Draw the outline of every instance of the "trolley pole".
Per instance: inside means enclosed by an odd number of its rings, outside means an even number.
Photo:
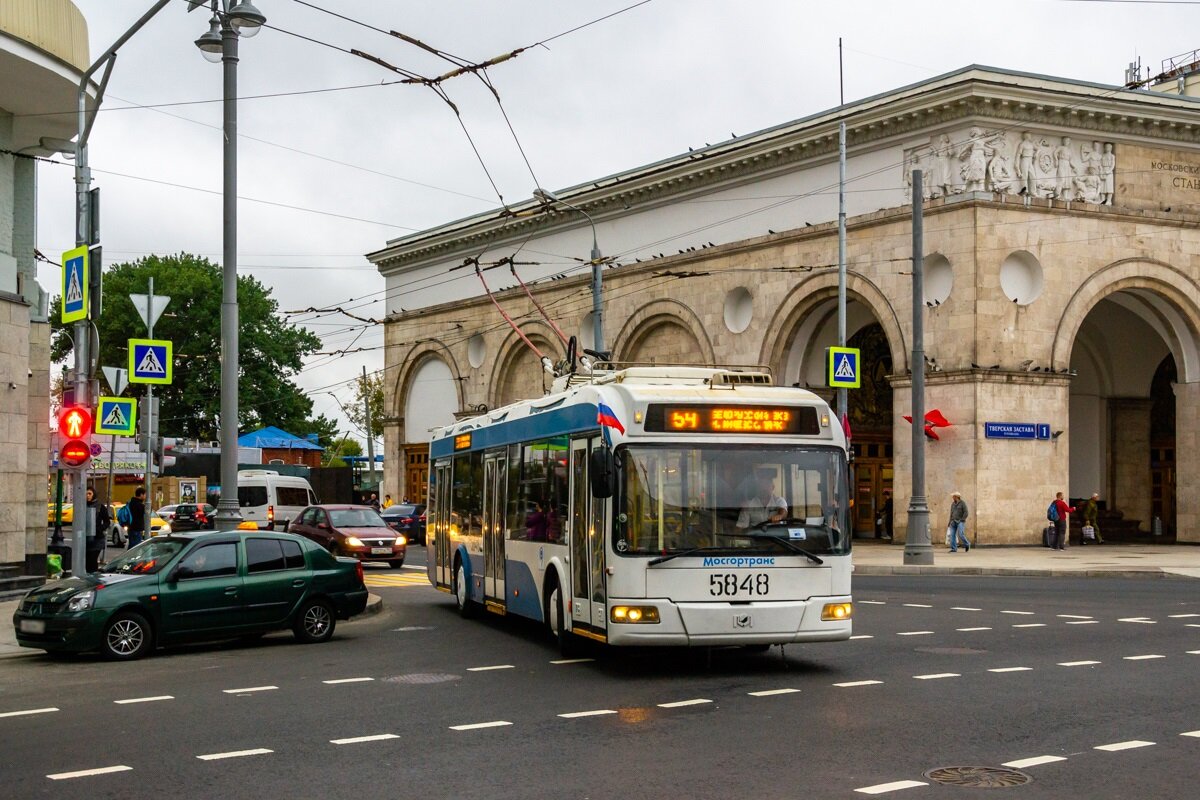
[[[904,557],[904,564],[931,565],[935,562],[930,538],[929,521],[925,481],[925,444],[924,421],[925,416],[923,330],[924,303],[923,290],[923,180],[921,170],[914,170],[912,177],[913,208],[912,213],[912,310],[913,346],[911,362],[912,382],[911,388],[912,438],[912,483]]]

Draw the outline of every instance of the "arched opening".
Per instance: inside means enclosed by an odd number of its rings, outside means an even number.
[[[552,377],[545,370],[539,356],[521,340],[517,339],[511,344],[495,383],[493,407],[499,407],[522,400],[540,397],[548,390]],[[527,338],[539,351],[552,360],[559,360],[562,356],[562,350],[540,333],[525,331]]]
[[[674,319],[665,317],[653,324],[648,325],[630,341],[625,352],[621,354],[620,359],[632,363],[644,363],[690,365],[698,365],[706,362],[700,343],[695,336],[685,325]]]
[[[400,499],[407,498],[416,502],[424,502],[427,492],[429,446],[433,429],[454,423],[454,413],[459,407],[459,395],[452,367],[439,357],[427,356],[414,367],[403,389],[402,440],[399,451],[404,476],[400,483]]]

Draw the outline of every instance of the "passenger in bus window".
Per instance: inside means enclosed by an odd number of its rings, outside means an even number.
[[[532,541],[545,541],[547,537],[547,522],[546,515],[540,503],[535,500],[530,502],[526,516],[526,538]]]
[[[788,508],[785,500],[775,493],[775,484],[774,471],[769,469],[758,469],[756,473],[756,490],[753,496],[744,502],[737,523],[737,527],[743,529],[769,522],[778,522],[787,518]]]

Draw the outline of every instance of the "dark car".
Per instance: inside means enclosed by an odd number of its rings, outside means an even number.
[[[50,651],[75,652],[98,650],[111,659],[128,660],[148,654],[154,647],[189,641],[254,636],[289,626],[300,642],[324,642],[332,636],[337,619],[347,619],[364,611],[367,601],[361,563],[337,558],[306,539],[282,533],[225,531],[212,533],[170,534],[147,540],[92,574],[50,583],[26,593],[13,617],[18,645]]]
[[[403,503],[393,505],[383,510],[380,514],[392,529],[404,534],[408,541],[424,545],[426,540],[426,504],[413,504]]]
[[[214,520],[216,512],[216,507],[206,504],[180,504],[175,507],[173,519],[170,524],[173,532],[178,532],[198,530],[212,530],[214,526]]]
[[[311,505],[289,524],[289,532],[301,535],[324,547],[335,555],[353,557],[360,561],[385,561],[393,568],[400,568],[405,561],[407,538],[392,529],[377,512],[367,505]]]

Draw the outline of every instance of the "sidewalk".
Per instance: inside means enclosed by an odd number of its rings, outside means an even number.
[[[856,540],[853,545],[854,575],[911,575],[916,574],[1078,577],[1189,578],[1200,578],[1200,547],[1188,545],[1128,545],[1116,544],[1073,546],[1061,552],[1035,546],[1021,547],[986,547],[950,553],[944,545],[934,544],[934,566],[904,565],[904,545],[870,540]]]
[[[41,650],[22,647],[17,644],[15,636],[15,631],[12,619],[19,603],[19,599],[0,602],[0,659],[16,656],[42,654]],[[366,608],[362,614],[352,618],[351,622],[379,613],[383,607],[382,597],[370,592]]]

